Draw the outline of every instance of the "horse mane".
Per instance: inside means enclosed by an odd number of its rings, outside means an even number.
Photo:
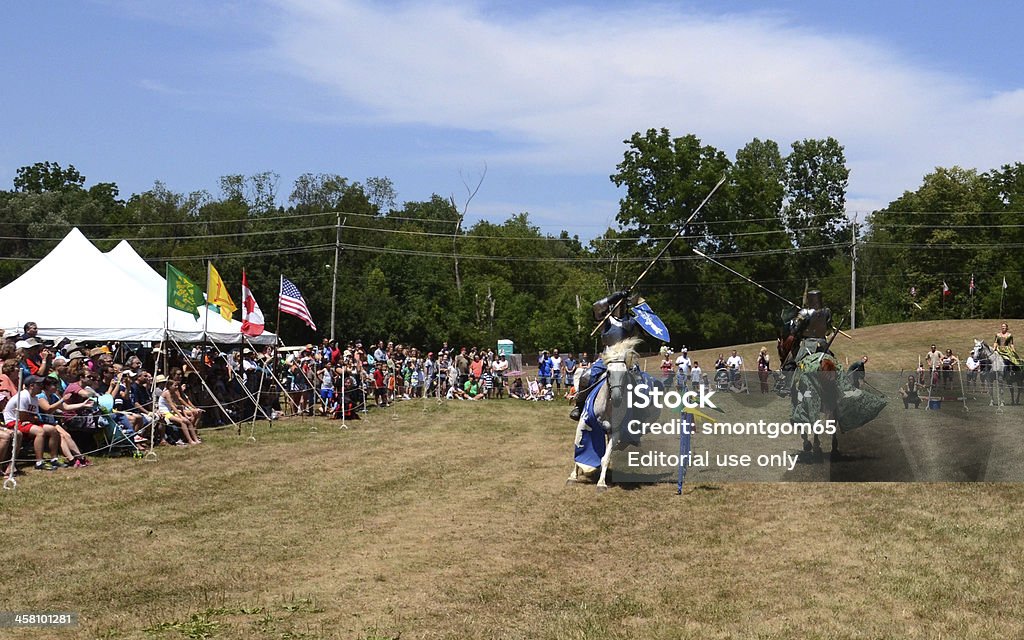
[[[634,337],[625,339],[613,345],[607,346],[602,354],[602,359],[606,362],[625,360],[626,357],[630,352],[635,351],[635,347],[640,344],[643,340]]]

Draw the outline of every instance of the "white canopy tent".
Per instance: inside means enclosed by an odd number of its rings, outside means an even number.
[[[157,273],[124,241],[108,254],[101,253],[76,227],[46,256],[16,280],[0,289],[0,327],[19,334],[25,322],[36,322],[40,338],[57,340],[66,337],[75,341],[162,341],[166,333],[179,342],[201,342],[207,340],[225,343],[242,343],[241,322],[226,320],[216,313],[209,313],[209,327],[204,325],[206,308],[198,308],[199,317],[166,306],[166,280]],[[270,332],[249,340],[255,343],[274,344],[278,337]]]

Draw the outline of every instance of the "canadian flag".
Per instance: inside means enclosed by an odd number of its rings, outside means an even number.
[[[265,322],[264,317],[248,286],[245,272],[243,269],[242,278],[242,320],[241,333],[250,336],[256,336],[261,335],[264,331]]]

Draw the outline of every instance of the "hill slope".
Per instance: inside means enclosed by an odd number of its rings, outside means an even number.
[[[841,362],[847,365],[863,355],[869,356],[868,366],[875,371],[894,371],[916,369],[919,357],[925,354],[933,343],[943,352],[949,347],[963,362],[969,354],[975,338],[983,339],[991,344],[1001,322],[1007,322],[1011,330],[1024,331],[1024,320],[973,319],[969,320],[941,320],[871,326],[846,332],[851,338],[840,336],[834,341],[832,349]],[[762,346],[767,347],[774,371],[779,365],[776,342],[770,341],[706,349],[695,348],[701,345],[688,345],[691,358],[697,360],[705,372],[713,369],[713,364],[719,353],[728,358],[734,348],[742,358],[747,371],[756,368],[757,355]],[[657,372],[660,362],[658,355],[645,359],[647,372]],[[677,352],[682,346],[674,343],[673,347]]]

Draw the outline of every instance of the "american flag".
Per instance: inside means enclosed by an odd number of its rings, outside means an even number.
[[[309,310],[299,290],[296,285],[286,278],[282,276],[281,281],[281,287],[279,297],[279,305],[280,311],[297,317],[303,320],[309,327],[315,331],[316,327],[313,321]]]

